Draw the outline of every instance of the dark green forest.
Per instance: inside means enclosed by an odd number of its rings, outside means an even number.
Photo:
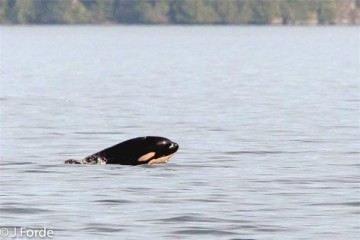
[[[320,24],[359,24],[359,18],[360,0],[244,0],[0,0],[0,23],[5,24],[232,24],[236,25],[253,24],[309,24],[313,25]]]

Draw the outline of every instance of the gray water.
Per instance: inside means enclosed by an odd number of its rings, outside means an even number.
[[[54,231],[54,239],[242,239],[359,239],[359,218],[360,210],[359,175],[360,137],[359,28],[353,27],[142,27],[138,26],[72,27],[2,27],[1,32],[1,87],[0,106],[1,116],[0,227],[48,228]],[[64,165],[63,160],[71,158],[81,158],[127,139],[147,135],[157,135],[167,137],[179,143],[180,149],[168,163],[154,166],[76,165]]]

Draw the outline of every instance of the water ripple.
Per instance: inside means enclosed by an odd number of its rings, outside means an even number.
[[[97,200],[93,202],[102,203],[105,205],[113,205],[124,204],[133,203],[132,201],[120,199],[121,200],[113,200],[111,199],[107,200]]]
[[[87,225],[88,226],[81,229],[83,231],[90,232],[94,234],[98,234],[100,235],[104,234],[108,235],[108,233],[110,233],[121,232],[125,230],[121,228],[120,229],[118,225],[109,223],[108,224],[98,223],[89,223],[85,225]]]
[[[225,154],[234,155],[270,155],[287,154],[292,154],[307,153],[311,153],[311,151],[227,151],[223,153]]]
[[[183,230],[178,230],[173,232],[174,234],[187,235],[204,235],[217,236],[236,235],[238,234],[236,232],[221,230],[212,229],[208,228],[187,228]]]
[[[83,135],[120,135],[124,134],[124,132],[114,131],[101,131],[103,132],[97,131],[76,131],[73,133]]]
[[[0,208],[0,212],[12,214],[36,214],[41,213],[50,212],[52,211],[44,209],[32,207],[25,208],[13,207],[8,207],[6,208]]]

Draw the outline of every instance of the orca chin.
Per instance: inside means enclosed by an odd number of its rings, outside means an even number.
[[[71,159],[65,161],[66,164],[111,164],[130,165],[153,164],[164,163],[168,162],[171,157],[176,153],[179,148],[178,144],[168,139],[163,137],[153,136],[149,136],[145,137],[140,137],[128,140],[115,145],[93,154],[81,160],[77,160]]]

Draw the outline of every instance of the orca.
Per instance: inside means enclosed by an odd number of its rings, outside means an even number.
[[[132,165],[151,164],[164,163],[168,162],[170,158],[174,155],[179,148],[178,144],[168,139],[163,137],[153,136],[149,136],[145,137],[140,137],[128,140],[115,145],[88,156],[81,160],[77,160],[71,159],[65,161],[66,164],[109,164]]]

